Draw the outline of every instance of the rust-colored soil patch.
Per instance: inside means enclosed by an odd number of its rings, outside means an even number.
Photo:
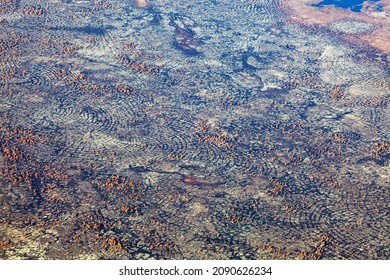
[[[146,0],[134,0],[134,3],[140,8],[145,8],[149,6],[150,5],[148,1]]]
[[[383,8],[381,12],[376,11],[374,6],[367,1],[365,2],[361,13],[353,12],[348,9],[339,8],[332,6],[327,6],[319,8],[311,5],[321,1],[318,0],[287,0],[285,8],[291,22],[302,24],[307,26],[314,25],[328,27],[333,23],[343,21],[355,21],[374,25],[373,29],[362,34],[348,34],[342,35],[343,39],[355,44],[369,46],[386,53],[390,53],[390,0],[382,0],[374,5],[382,4]]]

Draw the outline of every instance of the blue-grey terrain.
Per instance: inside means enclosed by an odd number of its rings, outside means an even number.
[[[369,46],[354,45],[341,39],[340,34],[364,34],[375,29],[375,25],[353,21],[336,22],[328,28],[300,25],[288,20],[283,0],[234,1],[214,0],[142,1],[0,0],[0,258],[5,259],[389,259],[389,165],[390,153],[389,130],[389,55]]]

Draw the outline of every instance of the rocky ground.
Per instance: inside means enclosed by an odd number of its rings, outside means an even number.
[[[144,1],[71,1],[0,0],[0,258],[5,259],[389,259],[389,127],[389,64],[388,45],[376,35],[389,28],[386,1],[382,12],[355,13],[331,7],[317,8],[310,6],[313,1],[260,0],[256,1]],[[317,17],[317,13],[326,13],[331,9],[349,19]]]

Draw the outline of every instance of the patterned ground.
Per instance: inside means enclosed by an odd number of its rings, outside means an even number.
[[[299,12],[289,8],[292,1],[273,0],[245,1],[145,1],[69,1],[0,0],[0,257],[6,259],[389,259],[390,111],[389,56],[385,49],[362,43],[354,44],[347,35],[372,37],[379,28],[388,28],[389,24],[360,20],[361,14],[349,16],[349,21],[336,20],[322,25],[305,21]]]

